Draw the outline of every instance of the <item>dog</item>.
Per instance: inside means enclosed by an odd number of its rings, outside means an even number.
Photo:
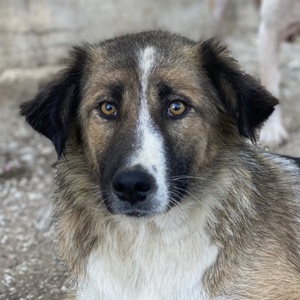
[[[256,7],[259,8],[260,18],[258,34],[258,46],[260,66],[260,74],[262,83],[275,97],[280,98],[280,83],[279,56],[280,46],[284,41],[293,42],[300,31],[300,0],[289,0],[285,1],[275,0],[265,0],[263,1],[256,1]],[[262,145],[273,148],[282,144],[288,140],[288,134],[282,123],[281,110],[280,106],[277,106],[274,112],[262,128],[260,135],[260,141]],[[225,18],[226,12],[231,2],[228,0],[220,0],[211,2],[213,23],[214,25],[213,34],[221,40],[224,38]]]
[[[77,284],[69,299],[86,300],[191,300],[260,299],[295,300],[300,298],[300,160],[268,153],[256,146],[256,131],[271,114],[278,102],[257,80],[242,71],[227,49],[213,40],[196,42],[181,36],[161,31],[151,31],[122,36],[93,45],[89,44],[72,49],[68,66],[56,79],[39,91],[35,98],[21,106],[21,113],[32,127],[52,141],[58,154],[54,208],[54,224],[59,254],[77,279]]]

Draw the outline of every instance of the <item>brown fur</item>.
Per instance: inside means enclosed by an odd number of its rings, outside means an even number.
[[[300,206],[299,171],[292,159],[279,157],[263,152],[246,139],[255,141],[257,129],[271,113],[277,101],[250,76],[243,73],[226,49],[211,41],[195,43],[178,36],[157,32],[123,37],[118,40],[110,40],[96,46],[86,46],[74,53],[69,67],[49,89],[40,93],[33,101],[24,105],[22,111],[31,125],[53,141],[59,154],[56,179],[57,190],[54,206],[54,220],[59,253],[70,269],[79,277],[87,276],[86,271],[87,260],[94,249],[100,247],[104,253],[110,238],[124,262],[132,260],[131,252],[139,237],[139,226],[147,224],[150,233],[157,238],[163,235],[162,229],[171,231],[172,224],[187,214],[187,220],[195,218],[200,210],[210,212],[204,229],[210,237],[210,243],[219,249],[215,263],[207,269],[202,280],[209,299],[238,299],[277,300],[300,299]],[[160,127],[173,151],[189,159],[189,189],[180,203],[161,216],[155,216],[149,219],[135,219],[131,227],[120,226],[129,217],[110,214],[104,203],[99,182],[103,166],[110,164],[114,157],[110,147],[121,148],[127,138],[130,142],[136,125],[139,103],[139,75],[136,61],[129,56],[131,44],[144,45],[150,43],[160,49],[160,59],[149,79],[148,103],[155,120]],[[193,108],[186,117],[175,122],[164,123],[160,118],[160,103],[158,97],[161,82],[175,89],[177,94],[190,98]],[[47,128],[52,125],[36,118],[37,110],[51,99],[58,98],[57,83],[64,82],[75,74],[78,76],[71,87],[64,87],[60,93],[68,93],[61,113],[67,134],[65,139],[60,136],[60,130],[51,132]],[[115,122],[101,119],[97,111],[99,98],[118,97],[118,93],[123,94],[119,120]],[[69,101],[74,90],[80,94],[80,99]],[[68,111],[77,104],[70,117]],[[125,143],[128,151],[131,145]],[[43,120],[47,121],[48,111]],[[111,89],[116,95],[112,97]]]

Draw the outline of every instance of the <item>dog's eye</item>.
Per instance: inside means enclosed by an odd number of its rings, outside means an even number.
[[[100,103],[99,107],[100,113],[101,111],[102,116],[110,118],[115,118],[117,115],[117,109],[116,105],[111,102],[107,101],[103,101],[105,102]]]
[[[181,101],[177,101],[179,100],[171,102],[171,103],[168,108],[167,112],[169,116],[174,118],[183,116],[187,111],[188,109],[188,105]]]

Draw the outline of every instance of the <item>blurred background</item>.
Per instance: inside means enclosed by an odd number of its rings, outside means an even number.
[[[54,169],[52,166],[56,159],[54,148],[49,141],[35,133],[25,123],[18,113],[19,104],[31,98],[37,91],[39,85],[48,81],[62,66],[68,50],[72,45],[86,42],[95,42],[121,34],[153,29],[161,29],[179,33],[193,39],[204,39],[211,36],[215,26],[208,0],[107,0],[0,0],[0,300],[45,299],[49,300],[62,299],[68,284],[66,280],[67,274],[63,265],[55,255],[54,244],[50,224]],[[226,16],[226,26],[221,28],[224,39],[244,70],[259,78],[259,67],[257,45],[257,33],[259,22],[259,12],[253,1],[241,0],[231,0],[231,4]],[[289,155],[300,156],[300,43],[299,39],[293,44],[284,44],[280,53],[281,91],[284,124],[289,133],[289,140],[286,144],[271,150]]]

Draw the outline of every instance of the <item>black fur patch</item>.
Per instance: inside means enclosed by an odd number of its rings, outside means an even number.
[[[65,147],[65,143],[67,138],[72,124],[76,116],[77,110],[81,97],[81,82],[82,74],[87,58],[86,51],[82,48],[74,47],[71,53],[71,62],[69,67],[61,73],[59,77],[45,87],[31,100],[21,105],[21,115],[26,116],[26,120],[35,130],[44,135],[52,141],[55,147],[58,156],[62,155]]]
[[[210,39],[200,44],[200,57],[204,70],[212,83],[225,109],[237,125],[240,133],[255,142],[256,138],[256,129],[264,123],[274,110],[274,106],[278,104],[278,100],[274,97],[253,77],[242,72],[236,60],[231,57],[229,52],[225,47]]]
[[[300,170],[300,157],[294,157],[283,155],[281,155],[275,154],[281,157],[283,157],[290,160],[291,161],[297,165],[295,166],[298,166]]]

